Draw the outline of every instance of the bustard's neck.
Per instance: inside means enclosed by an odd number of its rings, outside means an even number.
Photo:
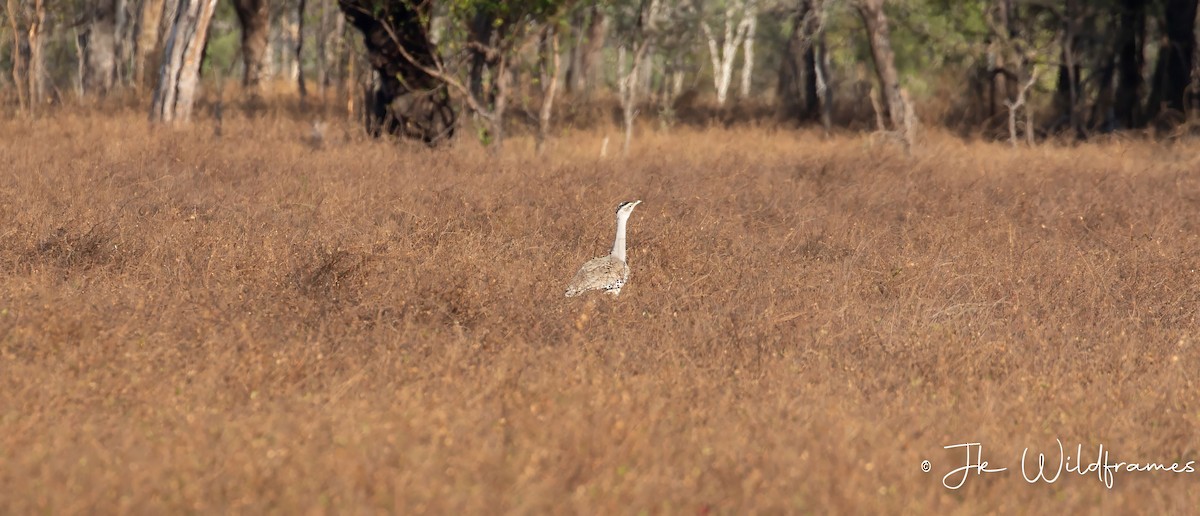
[[[626,229],[628,216],[624,216],[617,215],[617,224],[616,235],[612,250],[611,255],[622,261],[626,261]]]

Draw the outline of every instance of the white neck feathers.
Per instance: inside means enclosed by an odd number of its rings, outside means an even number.
[[[617,224],[616,235],[611,254],[614,257],[622,261],[626,261],[626,229],[628,217],[628,213],[617,215]]]

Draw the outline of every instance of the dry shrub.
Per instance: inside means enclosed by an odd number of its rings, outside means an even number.
[[[201,115],[192,129],[151,128],[137,112],[0,122],[0,218],[0,513],[351,512],[862,512],[1169,511],[1196,506],[1188,475],[1123,473],[1110,491],[1090,475],[1067,478],[1054,485],[1026,485],[1018,473],[1020,449],[1046,450],[1056,439],[1111,450],[1116,460],[1163,461],[1198,459],[1195,333],[1200,284],[1195,216],[1200,194],[1196,155],[1185,146],[1128,141],[1016,150],[929,134],[912,157],[875,140],[766,129],[645,131],[629,159],[597,158],[603,134],[577,130],[535,160],[529,139],[515,138],[496,155],[464,139],[438,150],[355,137],[355,126],[335,123],[320,150],[305,144],[310,122],[283,112],[248,118],[230,110],[217,137]],[[617,202],[642,198],[630,226],[631,281],[619,298],[564,299],[564,284],[584,260],[608,252]],[[985,442],[985,458],[1010,472],[971,478],[961,492],[942,489],[939,478],[959,459],[943,445]]]

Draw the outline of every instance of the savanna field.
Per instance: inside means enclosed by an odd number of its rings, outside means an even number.
[[[643,129],[629,157],[620,156],[618,131],[601,159],[602,131],[566,131],[538,158],[529,138],[515,137],[494,155],[466,136],[440,149],[364,137],[351,122],[331,122],[322,146],[305,141],[309,122],[281,116],[228,115],[218,136],[208,120],[183,129],[151,126],[140,110],[0,121],[0,514],[596,513],[601,514],[894,513],[1166,513],[1200,505],[1200,473],[1117,472],[1111,490],[1093,472],[1030,485],[1021,476],[1021,451],[1058,458],[1056,439],[1091,463],[1102,444],[1113,462],[1200,462],[1197,314],[1200,304],[1200,156],[1191,140],[1156,143],[1130,136],[1017,149],[930,132],[910,155],[884,138],[766,127]],[[611,247],[617,203],[642,199],[629,224],[631,278],[616,300],[598,293],[567,300],[562,290],[581,263]],[[942,447],[978,441],[993,473],[971,474],[959,490],[943,488],[943,476],[965,462],[965,452]]]

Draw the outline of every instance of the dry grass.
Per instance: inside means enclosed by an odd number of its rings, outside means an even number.
[[[913,159],[866,138],[819,139],[814,134],[763,130],[686,130],[645,136],[631,159],[597,159],[602,134],[578,132],[556,141],[545,161],[532,159],[529,140],[515,140],[496,157],[467,142],[439,151],[360,139],[355,128],[334,126],[323,150],[304,145],[305,124],[229,117],[219,139],[203,123],[191,131],[150,128],[139,113],[0,122],[0,495],[0,513],[582,512],[586,513],[911,512],[1160,512],[1197,506],[1196,474],[1122,473],[1109,491],[1093,475],[1028,486],[1016,470],[1023,447],[1047,450],[1056,439],[1112,450],[1114,461],[1200,460],[1197,335],[1200,163],[1194,148],[1123,141],[1021,151],[933,136]],[[563,287],[578,265],[609,247],[616,203],[644,199],[630,222],[631,281],[616,303],[598,295],[564,300]],[[983,441],[987,458],[1010,473],[971,478],[960,492],[941,488],[941,477],[957,459],[943,445]]]

